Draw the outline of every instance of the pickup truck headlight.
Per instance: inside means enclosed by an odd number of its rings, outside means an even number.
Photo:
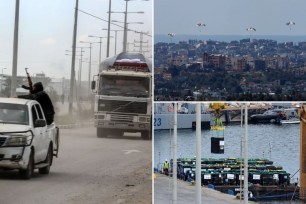
[[[26,146],[31,144],[33,137],[32,133],[29,131],[30,132],[20,133],[13,133],[9,134],[7,139],[5,143],[4,142],[3,147],[20,146]]]

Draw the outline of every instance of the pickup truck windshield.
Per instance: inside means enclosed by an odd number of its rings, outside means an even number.
[[[140,77],[120,76],[116,76],[104,75],[100,77],[99,94],[101,95],[118,96],[135,97],[139,97],[144,98],[149,97],[149,93],[150,81],[148,77]]]
[[[29,122],[28,109],[26,105],[18,104],[0,103],[0,123],[15,124],[29,125]]]

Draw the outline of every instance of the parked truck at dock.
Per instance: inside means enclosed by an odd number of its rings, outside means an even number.
[[[151,139],[152,113],[152,77],[151,70],[152,68],[150,60],[139,53],[130,53],[124,52],[105,60],[100,64],[99,73],[95,81],[92,82],[92,89],[96,95],[95,96],[94,116],[95,126],[97,129],[97,137],[105,137],[110,134],[122,134],[125,132],[140,132],[143,139]]]
[[[53,160],[53,156],[58,156],[59,144],[59,130],[54,123],[47,125],[45,117],[41,107],[38,101],[13,98],[0,98],[0,169],[9,170],[18,169],[22,178],[27,179],[31,178],[35,169],[39,169],[39,174],[49,174],[50,169]]]

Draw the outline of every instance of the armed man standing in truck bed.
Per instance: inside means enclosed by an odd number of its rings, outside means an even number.
[[[54,114],[55,114],[53,105],[51,100],[48,94],[44,91],[43,86],[41,82],[38,82],[33,85],[33,89],[30,93],[29,95],[21,95],[17,97],[19,98],[30,99],[35,100],[39,102],[42,108],[46,118],[47,125],[49,125],[53,123],[54,119]],[[28,87],[24,86],[21,87],[28,89]]]

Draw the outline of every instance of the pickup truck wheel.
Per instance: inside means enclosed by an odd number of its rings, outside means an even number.
[[[102,138],[107,137],[109,133],[109,129],[105,128],[97,128],[97,136],[98,138]]]
[[[34,153],[31,149],[31,151],[28,164],[27,169],[23,170],[25,169],[20,169],[20,171],[19,171],[22,178],[25,179],[29,179],[33,176],[34,168]]]
[[[59,148],[60,142],[59,128],[57,126],[56,129],[55,143],[56,147],[55,145],[56,149],[55,147],[56,153],[56,155],[54,156],[58,157]]]
[[[53,157],[52,152],[52,146],[50,145],[48,149],[48,153],[45,161],[45,163],[49,164],[47,166],[39,169],[39,173],[42,174],[49,174],[51,165],[52,163],[52,157],[53,159],[52,155]]]

